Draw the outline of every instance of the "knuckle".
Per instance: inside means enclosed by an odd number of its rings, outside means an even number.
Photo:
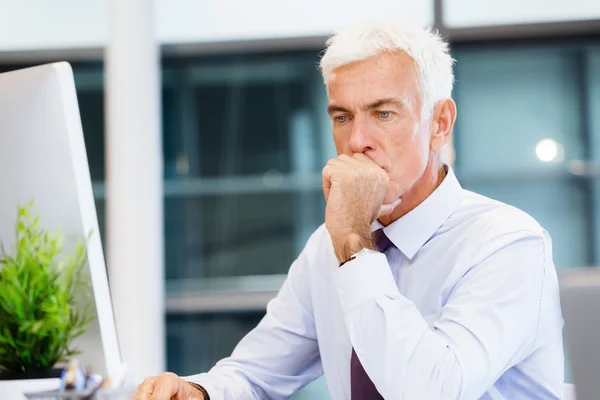
[[[155,376],[150,376],[152,377],[147,377],[142,383],[139,387],[152,384],[153,383],[157,380],[157,377]]]
[[[327,176],[333,174],[334,170],[335,167],[331,165],[326,165],[323,169],[323,174]]]
[[[164,372],[161,376],[164,380],[168,380],[179,379],[179,376],[176,374],[172,372]]]
[[[378,168],[373,168],[373,172],[380,180],[384,181],[389,179],[389,177],[387,173],[382,169]]]
[[[368,169],[368,170],[367,174],[370,179],[373,179],[379,181],[381,178],[381,174],[380,176],[379,172],[374,169]]]

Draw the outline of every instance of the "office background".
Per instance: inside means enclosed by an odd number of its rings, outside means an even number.
[[[326,37],[340,26],[364,15],[362,2],[314,0],[283,5],[276,1],[156,2],[157,40],[161,43],[162,131],[164,178],[166,369],[184,375],[206,370],[217,360],[229,354],[239,340],[263,317],[266,304],[276,294],[289,267],[312,231],[323,222],[324,210],[320,172],[326,161],[335,155],[326,108],[326,96],[317,64]],[[454,138],[455,170],[464,187],[519,207],[538,219],[553,237],[555,264],[559,269],[600,264],[600,3],[593,1],[515,1],[437,0],[418,2],[385,0],[370,17],[410,14],[418,24],[437,26],[450,41],[456,62],[454,96],[459,108]],[[29,12],[19,1],[0,1],[3,12],[0,16],[0,71],[67,58],[73,65],[100,226],[104,237],[105,181],[105,109],[102,49],[106,40],[106,7],[104,2],[54,1],[52,6],[41,1],[30,4]],[[305,389],[297,398],[326,397],[322,380]],[[24,29],[24,19],[37,28]]]

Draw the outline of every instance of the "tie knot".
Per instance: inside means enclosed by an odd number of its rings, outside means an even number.
[[[375,246],[379,252],[384,253],[390,248],[393,244],[384,232],[383,228],[381,228],[373,232],[373,239]]]

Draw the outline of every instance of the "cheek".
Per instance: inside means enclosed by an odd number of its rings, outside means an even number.
[[[410,143],[405,149],[406,153],[405,156],[408,164],[410,164],[409,168],[413,170],[417,173],[422,174],[426,167],[429,159],[429,149],[430,145],[429,134],[429,130],[426,124],[415,123],[412,128],[412,133]]]
[[[420,130],[416,136],[415,147],[415,154],[423,173],[425,169],[429,160],[430,146],[430,138],[428,132],[425,130]]]
[[[419,125],[415,125],[406,127],[404,135],[398,135],[393,142],[390,143],[391,149],[393,153],[393,160],[394,164],[400,164],[403,170],[410,169],[419,169],[422,163],[426,164],[429,157],[429,144],[427,139],[427,135]]]
[[[393,150],[392,161],[393,167],[390,176],[391,182],[389,196],[395,198],[402,193],[408,190],[420,177],[426,169],[429,157],[429,145],[426,134],[420,127],[416,126],[412,132],[404,137],[404,140],[399,140],[389,144]]]

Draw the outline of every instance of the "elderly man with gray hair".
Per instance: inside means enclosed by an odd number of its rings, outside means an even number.
[[[269,303],[265,317],[237,346],[231,356],[220,361],[207,373],[182,378],[170,373],[146,379],[136,390],[137,399],[286,399],[324,373],[331,400],[407,399],[411,400],[464,399],[560,399],[563,380],[562,320],[557,280],[549,234],[531,217],[518,209],[462,189],[451,167],[443,163],[441,152],[450,139],[457,113],[451,94],[453,83],[452,60],[448,47],[435,32],[389,21],[349,26],[329,40],[321,63],[338,157],[330,160],[323,170],[323,190],[327,203],[324,224],[315,231],[292,266],[278,296]]]

